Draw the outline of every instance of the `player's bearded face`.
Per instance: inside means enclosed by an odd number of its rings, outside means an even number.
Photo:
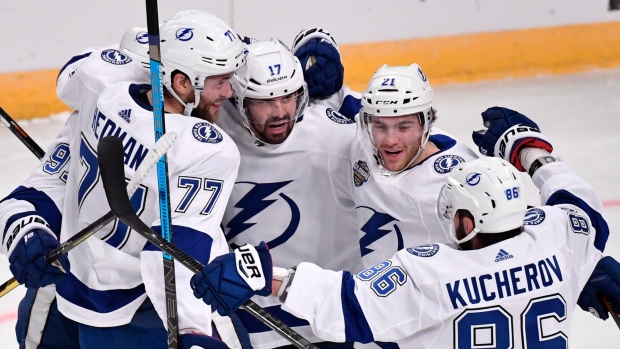
[[[193,110],[192,115],[206,120],[213,123],[216,122],[219,116],[218,113],[222,102],[226,99],[232,97],[233,93],[230,81],[234,73],[220,75],[207,77],[204,84],[204,88],[200,95],[200,100],[198,106]]]
[[[270,99],[256,100],[247,100],[247,107],[246,112],[248,116],[252,130],[257,138],[267,143],[274,144],[279,144],[285,141],[292,130],[295,122],[295,116],[297,105],[297,92],[290,94]]]
[[[397,117],[375,117],[372,122],[372,136],[374,142],[386,168],[391,171],[402,171],[416,155],[420,147],[424,128],[420,123],[418,115],[406,115]]]
[[[461,214],[457,212],[453,220],[454,227],[456,234],[456,238],[460,240],[461,239],[465,238],[467,235],[465,228],[464,217],[461,217]],[[459,248],[462,250],[472,250],[473,248],[472,241],[470,240],[459,244]]]

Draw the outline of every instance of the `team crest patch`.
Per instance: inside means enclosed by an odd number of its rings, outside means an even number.
[[[221,142],[223,139],[222,134],[212,125],[209,123],[204,122],[195,124],[192,130],[192,135],[199,141],[204,143],[208,143],[215,144]]]
[[[354,123],[354,121],[337,112],[330,108],[326,108],[326,114],[329,119],[339,124],[350,124]]]
[[[429,244],[425,245],[422,245],[414,247],[410,247],[406,249],[410,254],[421,257],[431,257],[435,255],[439,250],[439,245],[437,244]]]
[[[525,215],[524,221],[524,225],[538,225],[542,223],[545,219],[546,215],[544,211],[540,209],[536,208],[532,208],[527,211]]]
[[[361,187],[364,183],[368,181],[370,174],[369,168],[366,162],[367,161],[358,160],[353,166],[354,183],[355,187]]]
[[[465,161],[462,157],[455,155],[444,155],[438,158],[437,158],[434,164],[434,168],[437,173],[443,174],[448,173],[456,166],[460,163]]]
[[[122,65],[130,63],[132,60],[129,56],[115,49],[106,49],[101,52],[101,58],[106,62],[115,65]]]

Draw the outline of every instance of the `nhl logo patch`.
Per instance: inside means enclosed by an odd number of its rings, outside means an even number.
[[[101,52],[101,56],[102,60],[108,63],[115,65],[122,65],[130,63],[132,60],[129,56],[115,49],[106,49]]]
[[[194,125],[192,131],[192,135],[199,141],[204,143],[208,143],[215,144],[221,142],[223,139],[222,135],[214,126],[209,123],[203,122]]]
[[[355,187],[361,187],[364,183],[368,181],[370,174],[369,168],[366,162],[367,161],[358,160],[353,166],[354,183]]]
[[[354,123],[354,121],[337,112],[330,108],[326,108],[326,114],[329,119],[339,124],[350,124]]]
[[[425,245],[422,245],[414,247],[410,247],[406,249],[408,253],[420,257],[431,257],[435,255],[439,250],[439,245],[437,244],[429,244]]]
[[[456,166],[460,163],[465,161],[462,157],[455,155],[443,155],[436,159],[434,164],[434,168],[437,173],[443,174],[448,173]]]
[[[524,225],[538,225],[542,223],[545,219],[546,215],[544,211],[540,209],[536,208],[532,208],[527,211],[524,218]]]

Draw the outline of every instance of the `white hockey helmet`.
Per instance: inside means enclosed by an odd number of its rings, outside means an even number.
[[[231,73],[245,65],[245,47],[236,34],[228,25],[218,18],[204,11],[181,11],[170,20],[162,24],[160,28],[162,73],[162,81],[167,90],[181,103],[185,106],[184,114],[188,115],[198,105],[200,93],[203,89],[205,79],[210,76]],[[188,76],[195,90],[195,101],[191,103],[184,103],[172,88],[171,83],[172,73],[176,70],[180,71]]]
[[[297,121],[303,114],[308,104],[307,86],[305,81],[299,60],[276,38],[264,41],[255,41],[248,45],[247,64],[236,72],[232,80],[232,85],[235,92],[235,101],[238,109],[244,119],[244,125],[254,134],[250,126],[254,121],[248,111],[249,102],[264,99],[270,99],[295,93],[291,98],[296,98],[296,110],[292,120]]]
[[[417,115],[424,128],[419,150],[404,169],[395,172],[383,169],[383,175],[395,175],[407,169],[419,156],[427,143],[432,125],[434,112],[432,108],[434,92],[427,78],[417,63],[409,66],[392,66],[384,65],[375,72],[362,96],[362,107],[360,111],[360,118],[362,126],[371,141],[377,155],[381,160],[372,132],[373,122],[382,117],[393,117],[411,115]]]
[[[150,64],[149,53],[148,55],[149,47],[147,27],[132,27],[125,32],[121,40],[119,47],[120,51],[128,55],[132,58],[140,62],[143,67],[149,69]]]
[[[452,225],[452,237],[459,244],[468,241],[478,233],[502,233],[523,226],[523,222],[527,208],[527,203],[524,184],[518,170],[508,162],[499,158],[483,157],[459,164],[449,174],[439,196],[438,211],[440,218],[452,224],[457,211],[461,209],[469,211],[474,219],[475,228],[469,235],[459,240],[456,236],[455,230]]]

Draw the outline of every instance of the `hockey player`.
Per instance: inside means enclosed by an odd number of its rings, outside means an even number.
[[[222,222],[227,239],[233,248],[247,243],[256,244],[262,240],[266,240],[278,265],[294,265],[306,259],[323,266],[339,266],[357,270],[362,269],[357,244],[356,224],[348,157],[352,140],[356,131],[354,123],[334,110],[318,105],[308,105],[308,95],[299,61],[276,38],[268,41],[257,41],[248,45],[247,69],[238,70],[233,79],[236,103],[224,102],[218,125],[233,138],[241,153],[241,163],[238,177]],[[285,340],[247,314],[237,312],[251,336],[253,348],[271,348],[288,344]],[[309,340],[320,340],[311,333],[308,323],[285,314],[284,321]],[[279,302],[275,297],[259,298],[255,300],[267,310],[277,316],[282,315]]]
[[[363,96],[360,114],[360,130],[352,147],[351,168],[354,178],[354,197],[358,222],[360,250],[366,268],[392,256],[395,252],[407,246],[415,246],[434,242],[451,243],[448,225],[437,217],[437,198],[447,175],[457,164],[477,157],[474,152],[450,135],[433,127],[438,114],[433,105],[434,92],[427,78],[416,63],[409,66],[383,66],[373,75]]]
[[[145,39],[146,28],[134,27],[126,31],[120,43],[101,49],[89,49],[70,59],[60,72],[57,81],[57,96],[69,107],[75,110],[83,110],[82,117],[91,117],[94,110],[97,97],[104,87],[124,80],[145,83],[149,81],[147,46]],[[3,227],[13,224],[9,221],[15,218],[14,212],[31,212],[32,216],[23,221],[41,219],[48,223],[56,236],[60,236],[61,211],[63,206],[70,159],[69,143],[71,138],[70,130],[75,129],[80,113],[77,111],[70,115],[64,128],[49,146],[45,160],[33,170],[25,182],[0,203],[0,216],[7,218],[0,221]],[[18,273],[15,278],[28,288],[25,298],[20,302],[16,329],[17,339],[21,348],[41,347],[56,348],[77,347],[77,324],[58,312],[55,300],[55,285],[42,286],[65,275],[56,268],[46,264],[37,251],[36,255],[41,273],[38,279],[27,273],[29,269],[19,264],[17,252],[11,256],[16,260],[11,267]],[[49,244],[45,249],[57,245],[57,241],[48,239],[44,234],[41,238]],[[67,266],[67,256],[62,256],[61,262]],[[33,253],[31,247],[28,252]]]
[[[271,291],[283,300],[283,309],[308,320],[317,335],[332,341],[356,340],[367,343],[374,340],[395,341],[403,348],[540,347],[566,348],[570,337],[570,327],[577,296],[594,268],[605,246],[610,231],[602,214],[602,203],[592,188],[546,150],[548,143],[532,121],[524,117],[520,124],[504,127],[500,137],[488,135],[482,148],[487,154],[507,158],[517,167],[527,170],[541,191],[544,206],[527,209],[522,180],[514,166],[504,159],[482,158],[458,164],[448,176],[440,201],[440,217],[451,222],[453,237],[461,249],[454,249],[442,244],[429,244],[400,250],[393,257],[355,274],[325,270],[311,263],[303,263],[289,272],[274,271],[274,275],[283,275],[283,281],[274,281]],[[218,257],[191,280],[196,294],[224,313],[244,300],[240,289],[244,286],[246,292],[270,290],[269,280],[244,276],[236,268],[235,257],[252,254],[264,270],[271,267],[269,254],[260,244],[258,248],[243,246],[233,254]],[[229,283],[238,287],[239,299],[220,297],[219,289],[227,289]],[[225,275],[216,283],[207,275]],[[514,132],[526,128],[530,132]]]
[[[166,113],[194,113],[198,118],[187,115],[166,115],[168,130],[176,131],[180,136],[168,155],[176,161],[169,163],[172,207],[178,206],[172,220],[176,243],[195,258],[205,263],[212,257],[227,251],[226,243],[218,226],[238,168],[239,155],[234,143],[214,125],[201,119],[214,121],[221,101],[231,96],[230,79],[234,71],[244,64],[243,46],[228,26],[210,14],[196,12],[173,18],[162,30],[162,57],[164,64],[164,82],[169,91],[165,96]],[[73,264],[71,271],[57,285],[58,307],[63,314],[78,323],[80,343],[83,347],[135,347],[145,345],[165,348],[166,334],[161,318],[165,319],[161,254],[122,224],[115,223],[101,230],[97,235],[104,240],[90,239],[69,253]],[[103,192],[97,173],[96,143],[102,136],[115,135],[124,140],[127,158],[126,174],[130,176],[153,143],[153,130],[150,85],[120,83],[107,88],[99,97],[96,111],[80,117],[72,133],[70,149],[81,161],[71,161],[63,212],[62,235],[69,237],[108,211],[107,205],[100,204]],[[180,286],[178,302],[181,346],[188,348],[193,344],[222,347],[222,343],[211,338],[210,309],[187,300]],[[157,181],[153,172],[132,199],[138,205],[143,219],[159,229],[157,201],[146,199],[157,194]],[[43,223],[35,226],[38,230],[24,229],[13,238],[27,251],[22,267],[27,275],[36,272],[29,260],[32,244],[22,237],[32,235],[47,241],[51,235]],[[191,273],[177,266],[177,280],[187,279]],[[54,246],[49,244],[39,248],[39,259]],[[214,56],[224,63],[217,65],[202,60]],[[127,55],[115,54],[107,58],[127,59]],[[82,94],[78,108],[82,111],[85,99]],[[173,154],[187,152],[182,161]],[[208,212],[200,213],[206,204],[212,209]]]

